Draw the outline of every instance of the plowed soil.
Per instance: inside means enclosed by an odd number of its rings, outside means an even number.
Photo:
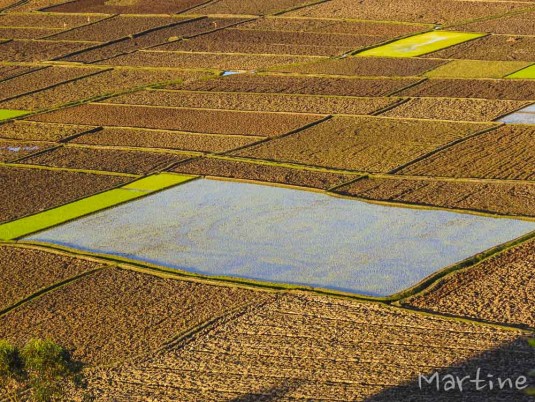
[[[52,141],[56,141],[85,132],[96,127],[87,126],[65,125],[50,123],[43,123],[18,120],[20,121],[13,121],[0,125],[0,138],[23,140]]]
[[[249,0],[246,2],[239,0],[220,0],[216,2],[208,2],[206,6],[197,7],[194,11],[195,13],[210,14],[233,14],[256,15],[261,15],[270,14],[306,4],[311,2],[308,0],[271,0],[268,2],[261,0]]]
[[[535,81],[531,80],[512,80],[508,79],[498,80],[485,79],[475,80],[449,79],[431,79],[420,84],[395,94],[401,96],[436,97],[469,98],[497,99],[506,100],[535,100]]]
[[[4,102],[0,103],[1,108],[30,110],[45,109],[81,100],[94,98],[99,96],[108,95],[134,88],[150,85],[174,82],[200,77],[201,74],[180,72],[168,70],[154,70],[114,69],[61,85]]]
[[[36,39],[43,38],[48,36],[53,35],[58,32],[58,30],[42,28],[18,28],[4,27],[0,27],[0,38],[11,39]]]
[[[436,0],[432,2],[421,0],[410,0],[394,3],[389,0],[366,0],[361,2],[357,8],[353,0],[333,0],[285,14],[285,16],[300,16],[322,18],[326,16],[333,18],[347,18],[369,20],[394,21],[402,21],[424,23],[448,24],[495,15],[500,15],[515,10],[524,9],[529,5],[521,2],[485,2],[476,0],[464,1],[460,6],[456,1],[446,0]]]
[[[391,105],[400,100],[395,98],[378,97],[370,98],[315,96],[267,94],[243,93],[222,93],[175,91],[142,91],[111,99],[107,101],[111,103],[182,107],[260,111],[305,113],[366,115]]]
[[[275,54],[332,56],[339,55],[381,42],[381,38],[368,35],[332,34],[307,32],[294,32],[262,31],[238,29],[227,29],[185,41],[174,42],[157,48],[158,50],[175,51],[209,52],[230,53]]]
[[[166,17],[152,17],[130,16],[123,16],[119,15],[96,23],[55,35],[49,39],[54,40],[78,40],[102,42],[106,42],[112,40],[117,39],[158,27],[180,22],[180,18]]]
[[[535,149],[532,145],[535,137],[535,126],[529,125],[507,125],[462,142],[403,169],[398,173],[402,174],[430,176],[510,179],[535,180]]]
[[[496,34],[519,35],[535,35],[535,12],[523,13],[516,15],[483,21],[457,26],[453,29],[460,31],[481,32],[487,32]]]
[[[0,101],[22,95],[29,92],[35,92],[61,83],[67,81],[82,77],[89,74],[100,71],[102,69],[86,68],[70,68],[55,66],[44,68],[38,70],[0,83]]]
[[[72,108],[34,116],[33,119],[37,121],[82,124],[99,124],[107,126],[135,127],[161,129],[170,129],[193,132],[221,134],[237,134],[259,136],[274,136],[286,133],[321,119],[321,115],[276,114],[253,112],[243,112],[156,107],[92,104],[87,104]]]
[[[533,240],[501,253],[473,267],[455,273],[444,278],[428,292],[420,296],[409,299],[405,303],[414,307],[440,313],[480,319],[505,324],[525,325],[535,329],[535,316],[533,312],[535,300],[535,242]]]
[[[2,202],[0,206],[0,222],[8,221],[64,204],[117,186],[131,180],[124,177],[60,171],[53,171],[38,169],[0,167],[1,194]]]
[[[300,76],[239,74],[210,80],[206,80],[179,85],[170,85],[168,89],[180,89],[210,91],[237,92],[276,93],[301,94],[347,96],[383,96],[417,82],[418,79],[403,78],[399,79],[371,79],[316,77]]]
[[[96,47],[87,51],[66,57],[62,60],[74,62],[91,63],[112,58],[124,54],[166,43],[180,38],[212,31],[218,27],[223,27],[228,25],[232,25],[243,20],[234,18],[224,19],[216,18],[218,19],[205,18],[205,19],[186,21],[177,25],[170,27],[158,29],[135,37],[130,37],[119,41]]]
[[[197,5],[205,3],[208,0],[181,0],[178,4],[176,0],[160,0],[156,3],[151,2],[149,3],[140,1],[122,0],[78,0],[56,5],[45,9],[42,11],[64,13],[97,13],[120,14],[173,14],[185,11]]]
[[[280,295],[268,303],[251,307],[227,320],[222,320],[188,339],[177,343],[151,356],[110,369],[93,370],[88,376],[90,386],[98,400],[130,400],[134,398],[163,401],[266,401],[325,400],[348,401],[410,401],[416,394],[420,400],[451,401],[452,393],[437,392],[433,384],[418,388],[418,374],[437,371],[441,374],[470,375],[479,367],[481,372],[515,378],[529,370],[535,357],[535,352],[519,332],[422,315],[382,306],[308,295]],[[467,387],[462,394],[464,400],[493,400],[496,394]],[[499,393],[500,397],[517,401],[530,400],[518,391],[507,390]]]
[[[384,116],[392,117],[430,119],[462,121],[491,121],[522,108],[530,103],[519,101],[508,101],[494,100],[472,99],[432,98],[414,98],[382,114]]]
[[[230,309],[259,298],[259,292],[236,288],[212,286],[193,282],[178,281],[135,272],[109,268],[92,274],[34,300],[0,317],[0,336],[20,344],[33,337],[50,338],[70,350],[75,358],[87,364],[108,364],[141,354],[150,353],[179,334]]]
[[[183,155],[159,152],[146,152],[109,149],[101,149],[77,147],[63,147],[56,150],[25,159],[21,163],[28,164],[67,168],[83,169],[116,172],[136,174],[145,174],[157,169],[188,158],[188,155]]]
[[[312,188],[327,189],[351,180],[356,177],[352,175],[296,169],[279,166],[258,164],[236,160],[228,160],[208,158],[200,158],[178,165],[173,171],[186,174],[212,176],[260,181],[270,183],[278,183]]]
[[[34,70],[37,70],[37,68],[28,66],[21,66],[11,65],[9,66],[0,66],[0,81],[8,80],[9,79],[13,78],[22,74],[28,73]]]
[[[489,212],[506,215],[521,216],[535,216],[535,184],[517,183],[481,182],[468,182],[439,180],[397,179],[398,180],[376,178],[360,180],[346,187],[341,188],[336,191],[348,195],[352,195],[367,199],[410,203],[414,204]]]
[[[36,152],[49,148],[54,145],[53,143],[35,142],[25,142],[4,140],[0,140],[0,161],[5,162],[13,161]]]
[[[431,26],[415,24],[408,24],[372,21],[350,21],[331,19],[317,19],[287,18],[281,16],[275,17],[262,18],[240,25],[239,29],[251,29],[259,31],[316,32],[321,33],[363,35],[382,37],[386,39],[410,34],[425,30]]]
[[[204,152],[223,152],[251,144],[265,137],[243,136],[231,136],[212,134],[197,134],[175,131],[152,130],[140,129],[133,129],[106,127],[105,129],[97,132],[81,136],[72,141],[74,143],[94,145],[119,146],[184,150]]]
[[[76,276],[84,272],[104,267],[104,265],[97,263],[44,251],[3,245],[0,249],[0,310],[4,309],[42,289]]]
[[[264,69],[270,68],[276,66],[294,63],[310,62],[316,59],[308,56],[253,55],[206,53],[174,52],[147,51],[142,51],[131,54],[127,54],[99,63],[120,66],[158,67],[177,68],[199,68],[199,66],[206,68],[224,70],[238,70],[243,69],[247,70]]]
[[[17,10],[17,13],[8,13],[0,15],[0,25],[12,27],[34,27],[47,28],[68,29],[96,22],[109,16],[103,15],[76,15],[37,13],[22,13]],[[37,4],[38,1],[31,2]]]
[[[535,62],[535,37],[521,36],[503,36],[491,35],[472,41],[467,42],[439,51],[427,55],[424,57],[432,57],[450,59],[465,59],[488,60],[520,61]]]
[[[0,44],[0,60],[14,62],[33,62],[51,60],[58,58],[64,55],[90,47],[92,44],[76,42],[59,42],[39,40],[31,41],[16,40]]]
[[[360,118],[338,117],[330,120],[298,133],[245,149],[234,154],[251,158],[291,162],[317,166],[375,172],[387,172],[441,146],[487,127],[485,124],[480,124],[449,122],[401,120],[364,117]]]
[[[427,73],[426,76],[436,78],[502,78],[527,66],[531,63],[527,62],[511,61],[496,61],[474,60],[454,60]]]
[[[277,68],[276,71],[293,72],[303,74],[316,74],[333,75],[383,77],[418,76],[445,63],[445,61],[408,58],[386,58],[364,57],[347,57],[342,59],[326,60],[317,62]]]

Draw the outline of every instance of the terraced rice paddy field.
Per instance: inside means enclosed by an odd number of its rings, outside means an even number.
[[[31,338],[50,338],[66,348],[83,366],[86,388],[66,386],[61,401],[531,401],[521,386],[478,388],[466,381],[462,391],[419,381],[420,375],[446,377],[521,378],[534,385],[535,349],[527,344],[535,334],[535,2],[516,0],[412,0],[397,2],[386,0],[157,0],[0,0],[0,336],[20,346]],[[0,400],[17,398],[0,387]]]

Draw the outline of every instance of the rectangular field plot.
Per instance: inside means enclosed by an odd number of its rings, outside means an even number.
[[[161,84],[173,82],[178,82],[187,77],[191,78],[200,77],[201,73],[191,73],[166,70],[152,70],[154,71],[127,69],[103,70],[101,72],[40,91],[6,101],[0,103],[0,107],[25,109],[32,110],[46,109],[82,100],[92,99],[99,96],[108,95],[127,90],[152,84]]]
[[[77,0],[45,8],[41,11],[61,13],[96,13],[119,14],[175,14],[184,11],[204,3],[208,0],[182,0],[178,2],[175,0],[160,0],[156,2],[120,1],[110,2],[106,0]]]
[[[222,28],[228,25],[232,25],[244,20],[239,18],[204,18],[200,19],[178,20],[175,25],[152,30],[133,37],[127,37],[121,40],[105,44],[101,46],[95,46],[86,51],[73,54],[63,58],[64,61],[90,63],[107,60],[120,55],[155,46],[177,40],[181,38],[204,33],[212,31],[218,27]]]
[[[90,170],[104,171],[137,174],[145,174],[155,170],[155,169],[162,168],[190,157],[190,155],[173,153],[157,152],[145,152],[126,150],[89,148],[74,146],[69,146],[56,149],[56,150],[35,156],[23,159],[20,163],[33,165]],[[2,142],[0,142],[0,149],[1,151]]]
[[[55,145],[54,143],[36,142],[26,142],[7,140],[0,139],[0,162],[8,162],[17,160],[26,156],[46,149],[51,147]]]
[[[116,401],[130,400],[141,394],[147,399],[161,399],[161,394],[174,401],[192,401],[202,394],[204,401],[261,401],[265,397],[281,401],[315,400],[320,401],[408,401],[417,393],[422,401],[439,401],[443,392],[431,386],[419,388],[418,375],[424,373],[428,377],[436,371],[442,376],[469,376],[481,367],[496,367],[495,375],[504,378],[516,378],[531,369],[535,350],[529,346],[521,332],[493,326],[475,325],[469,322],[416,313],[405,309],[395,309],[376,303],[361,303],[349,300],[308,294],[284,294],[263,304],[246,309],[227,321],[221,321],[197,333],[186,342],[175,344],[139,362],[126,363],[92,376],[91,386],[99,390],[103,399]],[[496,393],[487,389],[479,391],[464,388],[464,398],[470,400],[492,400]],[[507,400],[523,401],[517,390],[508,388],[498,392]],[[389,379],[388,386],[381,381],[386,373]],[[454,340],[457,347],[450,348]]]
[[[67,54],[85,49],[91,46],[92,44],[76,42],[60,42],[41,40],[26,41],[22,40],[14,40],[9,42],[0,44],[0,60],[14,62],[32,62],[53,60]]]
[[[518,61],[535,62],[535,37],[523,36],[490,35],[482,38],[429,54],[428,57],[450,59],[466,59],[489,60]]]
[[[448,143],[492,126],[485,124],[416,120],[403,120],[368,117],[337,117],[292,135],[266,142],[235,153],[232,155],[283,162],[290,162],[308,165],[372,172],[387,172]]]
[[[0,26],[9,27],[33,27],[59,29],[71,29],[75,27],[97,22],[98,21],[110,17],[106,15],[90,14],[85,15],[77,14],[62,14],[14,12],[11,12],[0,15]]]
[[[521,125],[507,125],[497,129],[477,136],[450,147],[401,170],[399,174],[430,176],[488,178],[526,180],[535,180],[535,148],[533,144],[535,136],[535,126]]]
[[[1,245],[0,250],[0,311],[30,296],[37,291],[89,271],[103,267],[103,265],[98,263],[34,249]]]
[[[204,322],[224,314],[228,310],[253,301],[263,293],[245,289],[207,285],[199,283],[166,279],[151,275],[114,268],[101,270],[40,297],[0,318],[0,336],[21,344],[29,337],[49,338],[73,351],[73,358],[89,365],[107,365],[154,351],[180,334]]]
[[[71,141],[72,143],[92,145],[117,146],[147,148],[154,148],[180,150],[200,152],[225,152],[251,144],[265,138],[261,137],[250,136],[192,133],[168,130],[141,129],[127,128],[105,127],[104,129],[81,136]]]
[[[262,15],[271,14],[310,3],[310,0],[271,0],[267,2],[262,0],[249,0],[245,2],[240,0],[222,0],[215,2],[206,2],[205,0],[206,5],[202,5],[191,12],[197,14],[231,14],[254,15]]]
[[[516,112],[503,117],[499,121],[504,123],[515,124],[535,124],[535,109],[532,104],[532,106],[527,107]]]
[[[88,41],[105,42],[133,35],[147,30],[180,22],[181,18],[171,17],[159,17],[125,16],[118,15],[95,23],[57,34],[49,38],[52,40],[79,40]]]
[[[270,183],[277,183],[303,187],[327,189],[351,180],[357,177],[354,175],[322,171],[314,170],[316,171],[268,164],[255,163],[250,161],[208,158],[198,158],[191,161],[180,164],[172,170],[178,173],[239,179],[251,180]]]
[[[485,35],[483,34],[465,33],[446,31],[435,31],[421,34],[402,39],[374,48],[359,53],[360,56],[393,57],[412,57],[419,56],[456,45]]]
[[[12,220],[50,208],[54,207],[112,188],[131,180],[131,178],[116,176],[50,170],[6,167],[0,167],[0,179],[2,183],[1,193],[2,199],[0,206],[0,222]]]
[[[320,58],[318,57],[305,56],[271,55],[252,55],[230,54],[206,53],[178,52],[146,51],[139,51],[139,52],[123,55],[98,63],[107,65],[122,66],[153,67],[178,68],[189,68],[193,69],[203,65],[203,68],[226,70],[246,70],[265,69],[281,65],[285,65],[295,63],[309,62]]]
[[[244,278],[272,282],[312,286],[375,296],[386,296],[402,291],[442,268],[535,229],[535,222],[530,222],[472,216],[441,211],[427,211],[379,206],[317,193],[250,184],[201,179],[156,194],[31,236],[27,240],[57,244],[93,252],[122,256],[201,274]]]
[[[369,2],[359,3],[357,8],[354,0],[335,0],[337,1],[322,2],[316,5],[303,8],[285,14],[286,17],[294,16],[320,18],[327,16],[331,18],[407,22],[449,25],[455,22],[462,22],[495,15],[499,15],[516,10],[521,10],[530,6],[523,2],[508,1],[500,2],[491,2],[474,0],[464,1],[460,4],[451,0],[436,0],[432,2],[421,0],[408,0],[394,3],[390,0],[376,0]]]
[[[364,115],[369,114],[398,102],[398,98],[377,97],[373,98],[310,95],[272,94],[242,93],[224,93],[160,90],[152,90],[138,92],[106,100],[106,102],[121,104],[128,104],[182,107],[258,111],[330,114],[341,114]]]
[[[340,194],[350,195],[372,200],[408,203],[446,208],[481,211],[506,215],[535,217],[535,184],[503,182],[489,182],[457,181],[434,179],[406,179],[401,177],[397,179],[386,179],[376,178],[360,180],[348,186],[337,190]]]
[[[503,100],[535,100],[535,82],[527,80],[511,80],[505,79],[501,80],[491,79],[431,79],[415,86],[396,93],[397,96],[430,97],[472,98],[492,99]]]
[[[434,78],[501,78],[525,67],[530,64],[528,62],[514,61],[497,61],[475,60],[453,60],[430,71],[425,74],[426,76]]]
[[[18,76],[34,71],[38,69],[38,67],[29,66],[7,65],[5,66],[0,66],[0,82],[11,79]]]
[[[507,15],[500,18],[496,18],[483,21],[474,22],[457,26],[453,29],[458,30],[476,32],[486,32],[495,34],[514,35],[535,35],[535,12],[531,12],[529,13],[520,13],[516,15]]]
[[[382,38],[369,35],[332,34],[325,33],[305,32],[266,31],[247,29],[231,28],[215,32],[188,40],[175,42],[157,47],[157,50],[172,51],[182,51],[228,53],[277,54],[306,55],[331,56],[339,55],[377,43],[382,42]]]
[[[410,78],[388,79],[369,79],[322,77],[274,75],[238,74],[220,78],[167,86],[171,89],[183,89],[197,91],[240,92],[273,93],[320,95],[350,96],[365,97],[384,96],[418,82],[418,79]]]
[[[55,34],[62,31],[57,29],[37,28],[26,28],[10,27],[6,27],[0,26],[0,38],[7,39],[37,39],[47,37]]]
[[[46,122],[55,122],[75,124],[98,124],[106,126],[134,127],[207,133],[214,134],[235,134],[259,136],[275,136],[289,132],[321,119],[322,115],[307,115],[209,110],[123,105],[88,104],[72,108],[36,116],[31,120]]]
[[[446,61],[438,60],[411,58],[390,58],[368,57],[348,57],[339,59],[320,60],[310,63],[278,67],[272,70],[283,72],[293,72],[301,74],[311,74],[334,75],[350,76],[373,77],[393,77],[418,76],[430,70],[443,65]]]
[[[102,71],[102,68],[78,67],[72,68],[56,66],[37,69],[39,70],[32,72],[10,79],[6,81],[0,82],[0,101],[4,101],[30,92],[36,92],[43,89],[60,84],[66,81],[74,80],[96,72]]]
[[[87,126],[65,125],[50,123],[43,123],[20,120],[16,120],[0,125],[0,138],[7,139],[43,141],[57,141],[83,133],[95,129],[96,127]]]
[[[472,121],[490,122],[500,117],[517,110],[528,104],[526,101],[508,101],[481,99],[428,98],[413,98],[402,104],[381,114],[383,116],[405,118],[436,119],[439,120]]]

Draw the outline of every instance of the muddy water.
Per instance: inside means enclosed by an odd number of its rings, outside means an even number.
[[[95,252],[118,255],[202,274],[230,276],[282,283],[300,284],[377,296],[385,296],[404,290],[441,268],[535,229],[535,222],[491,218],[434,210],[422,210],[374,205],[354,200],[337,198],[318,193],[252,184],[201,179],[193,181],[136,201],[43,232],[28,238]]]

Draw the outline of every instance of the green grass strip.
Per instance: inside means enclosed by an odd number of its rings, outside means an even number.
[[[527,79],[535,79],[535,65],[530,65],[532,66],[527,67],[507,76],[506,78]]]
[[[0,121],[9,119],[25,115],[29,113],[28,111],[22,110],[1,109],[0,110]]]
[[[47,210],[42,212],[0,225],[0,240],[13,240],[69,221],[146,195],[156,191],[161,190],[191,180],[195,176],[187,176],[175,174],[159,173],[136,181],[128,184],[120,188],[107,191],[61,206]]]
[[[357,56],[392,57],[413,57],[422,55],[446,48],[458,44],[487,35],[482,33],[470,33],[447,31],[433,31],[398,40],[381,46],[365,50],[357,54]]]

